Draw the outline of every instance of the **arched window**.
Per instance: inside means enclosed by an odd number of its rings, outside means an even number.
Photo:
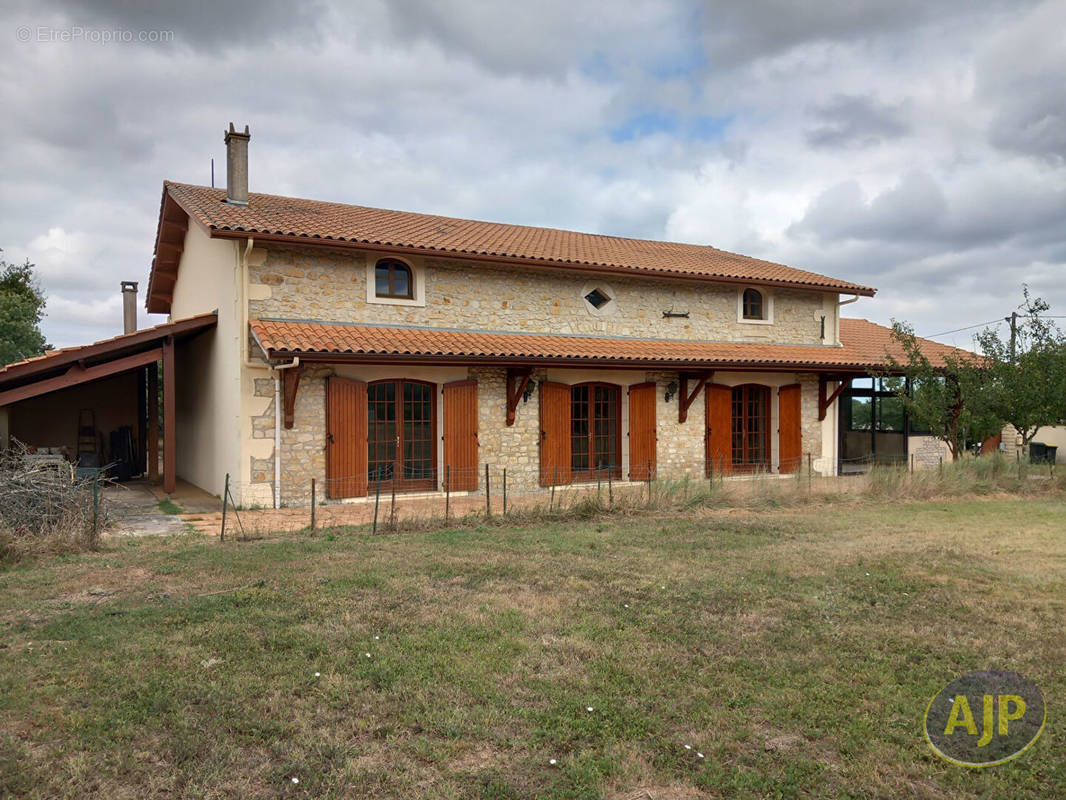
[[[404,263],[396,259],[382,259],[376,263],[375,278],[375,296],[380,297],[406,299],[413,299],[413,278],[411,268]]]
[[[751,320],[760,320],[764,319],[764,300],[761,292],[752,288],[744,289],[743,296],[743,318]]]

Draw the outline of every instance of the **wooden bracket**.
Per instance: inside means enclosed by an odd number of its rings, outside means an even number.
[[[298,366],[282,371],[283,419],[284,428],[291,429],[294,425],[294,409],[296,396],[303,368]]]
[[[678,418],[680,423],[686,423],[689,408],[699,394],[713,376],[713,372],[703,372],[705,373],[692,374],[680,373],[679,378],[679,387]],[[690,379],[696,381],[695,387],[689,393],[688,388]]]
[[[827,413],[828,409],[850,382],[847,378],[837,378],[839,386],[829,395],[827,386],[830,376],[822,375],[819,378],[819,421],[824,421]]]
[[[507,402],[506,413],[506,426],[512,426],[515,421],[517,404],[527,388],[532,376],[532,368],[509,368],[507,372],[506,387]]]

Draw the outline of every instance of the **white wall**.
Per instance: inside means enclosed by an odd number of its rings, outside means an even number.
[[[218,310],[217,328],[177,346],[177,472],[179,477],[216,495],[221,495],[227,471],[235,481],[241,480],[241,344],[239,293],[239,243],[210,238],[194,221],[189,223],[169,317],[174,320]],[[245,465],[245,472],[250,472],[250,465]]]

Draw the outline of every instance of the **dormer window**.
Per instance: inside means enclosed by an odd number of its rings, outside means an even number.
[[[397,259],[382,259],[377,262],[375,270],[375,294],[379,298],[405,299],[410,300],[414,298],[413,290],[414,284],[411,268]]]
[[[737,322],[759,325],[772,325],[774,318],[774,298],[772,289],[762,288],[746,287],[737,291]]]
[[[743,291],[743,318],[747,320],[760,320],[764,319],[764,305],[762,293],[755,289],[750,288]]]

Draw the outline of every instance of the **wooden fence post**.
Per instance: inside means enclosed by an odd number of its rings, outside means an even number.
[[[228,499],[229,497],[229,488],[230,474],[226,472],[225,479],[225,485],[223,497],[223,504],[220,537],[220,541],[224,541],[226,520]]]
[[[381,472],[379,467],[377,478],[375,500],[372,533],[376,534],[377,529],[381,482]]]

